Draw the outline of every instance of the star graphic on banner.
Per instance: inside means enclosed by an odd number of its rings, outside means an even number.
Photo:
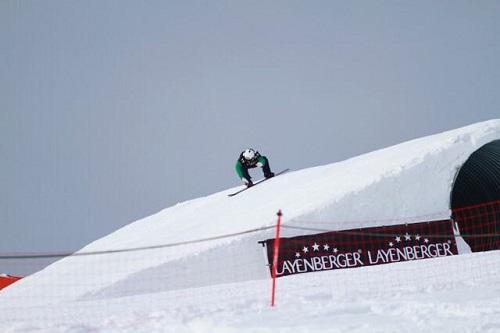
[[[389,242],[389,246],[392,247],[394,245],[393,242]]]
[[[447,243],[450,244],[453,242],[450,240],[448,240]]]
[[[427,238],[425,238],[424,241],[425,243],[429,243],[429,239]]]
[[[335,247],[333,250],[334,253],[337,253],[338,251],[337,247],[336,249]]]
[[[407,239],[407,241],[410,240],[411,240],[411,234],[410,236],[407,232],[404,236],[406,241]]]
[[[309,252],[309,251],[308,247],[305,247],[301,250],[305,253]]]
[[[402,237],[399,236],[395,237],[396,242],[399,242],[397,243],[401,242],[401,238]]]
[[[315,242],[312,247],[313,247],[313,251],[319,251],[319,245]]]
[[[417,241],[420,240],[421,237],[418,233],[415,237],[415,238]]]
[[[323,245],[323,249],[326,251],[330,248],[328,244],[324,244],[326,245]]]
[[[300,258],[300,256],[301,256],[299,252],[296,252],[295,256],[296,258]]]

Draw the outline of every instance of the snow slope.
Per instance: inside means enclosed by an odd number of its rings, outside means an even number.
[[[101,255],[68,257],[0,292],[0,328],[19,331],[42,330],[137,330],[145,328],[145,332],[170,328],[204,331],[214,325],[218,328],[255,328],[278,327],[288,319],[290,327],[313,327],[360,331],[367,330],[366,323],[387,332],[398,316],[405,316],[417,322],[413,328],[425,328],[425,322],[437,312],[454,318],[468,304],[461,301],[463,293],[471,291],[477,300],[469,304],[473,315],[491,317],[488,323],[498,330],[499,289],[490,292],[490,288],[499,282],[498,251],[481,254],[296,276],[280,279],[284,297],[278,311],[267,311],[268,273],[258,241],[273,236],[270,229],[215,240],[155,249]],[[415,140],[336,163],[288,173],[232,198],[227,197],[235,188],[179,204],[127,226],[83,248],[80,253],[152,246],[220,236],[274,225],[276,210],[283,209],[285,224],[307,226],[327,225],[330,231],[366,226],[395,224],[449,216],[449,195],[456,172],[473,151],[489,142],[500,138],[500,120],[494,120]],[[416,303],[408,305],[405,295],[411,295]],[[339,319],[339,326],[332,325],[328,317]],[[350,326],[357,317],[364,319],[360,323]],[[451,276],[453,284],[444,279]],[[288,230],[284,237],[293,233]]]

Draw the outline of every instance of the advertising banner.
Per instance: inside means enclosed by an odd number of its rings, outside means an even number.
[[[280,244],[277,271],[277,277],[295,274],[319,271],[359,267],[456,255],[458,254],[451,220],[446,220],[439,221],[416,223],[401,225],[376,227],[330,232],[287,238],[280,238]],[[269,239],[264,242],[266,246],[268,262],[270,269],[273,257],[273,247],[274,239]]]
[[[0,274],[0,290],[21,279],[21,277],[7,275],[5,274]]]

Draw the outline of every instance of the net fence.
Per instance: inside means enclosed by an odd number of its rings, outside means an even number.
[[[15,262],[19,267],[35,264],[40,261],[57,261],[36,274],[0,291],[0,328],[20,322],[37,321],[43,328],[43,323],[83,321],[106,321],[114,316],[128,314],[150,316],[159,311],[175,319],[186,320],[201,313],[219,312],[246,306],[262,309],[268,306],[271,292],[271,261],[276,226],[267,226],[237,233],[167,244],[154,244],[150,246],[71,253],[0,253],[0,265]],[[372,297],[406,291],[414,292],[481,284],[494,284],[500,280],[500,251],[486,252],[500,248],[498,228],[500,201],[453,210],[450,219],[443,219],[443,212],[430,216],[377,221],[340,222],[287,220],[284,212],[278,263],[277,304],[326,293],[328,299],[365,296]],[[350,226],[360,224],[377,226],[341,230],[338,226]],[[47,307],[62,305],[57,311],[48,311]]]
[[[462,208],[453,209],[452,218],[458,225],[464,239],[474,252],[493,250],[500,248],[500,200],[495,201]]]

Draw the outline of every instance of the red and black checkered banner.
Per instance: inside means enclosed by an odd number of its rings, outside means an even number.
[[[341,231],[335,231],[309,235],[286,238],[280,238],[280,244],[277,268],[277,277],[302,273],[376,265],[423,259],[457,255],[458,253],[451,220],[436,221],[401,225],[365,228]],[[274,239],[269,239],[264,242],[266,246],[269,266],[272,269]]]

